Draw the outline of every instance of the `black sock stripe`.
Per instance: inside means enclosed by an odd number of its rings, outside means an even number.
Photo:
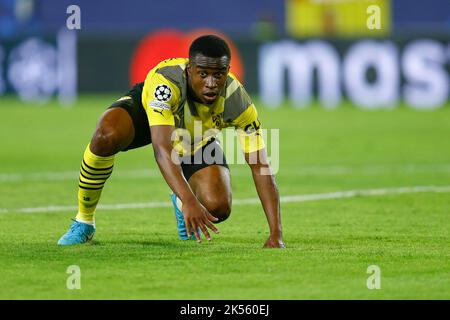
[[[107,179],[111,174],[112,172],[112,169],[110,172],[104,173],[92,173],[86,170],[83,166],[83,165],[80,167],[82,171],[83,171],[87,174],[94,176],[106,176]]]
[[[85,182],[80,179],[79,178],[79,182],[84,184],[91,185],[104,185],[105,181],[104,182],[96,183]]]
[[[96,173],[92,173],[93,175],[104,174],[109,174],[113,171],[112,168],[107,168],[109,169],[104,168],[106,169],[92,169],[95,171],[99,171]],[[86,172],[90,173],[91,168],[84,162],[84,159],[81,166]],[[100,172],[100,171],[104,171],[107,170],[109,171],[105,173],[104,172]],[[85,166],[87,167],[89,168],[85,168]]]
[[[80,185],[79,184],[79,188],[90,190],[99,190],[103,188],[103,186],[98,188],[94,188],[84,187]]]
[[[90,166],[86,164],[85,160],[83,159],[82,161],[86,166],[88,168],[95,171],[99,171],[108,170],[112,169],[114,165],[111,166],[106,168],[95,168]]]
[[[93,179],[95,178],[90,178],[85,176],[82,171],[80,171],[80,175],[84,178],[90,180],[103,180],[103,182],[105,182],[109,176],[102,178],[104,177],[97,178]]]

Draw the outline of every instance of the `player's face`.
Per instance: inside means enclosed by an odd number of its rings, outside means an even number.
[[[189,63],[187,67],[190,89],[199,101],[205,104],[212,104],[216,101],[225,85],[229,69],[229,58],[225,56],[218,58],[207,57],[201,54],[197,54]]]

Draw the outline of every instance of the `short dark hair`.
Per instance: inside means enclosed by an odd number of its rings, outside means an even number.
[[[189,49],[189,59],[193,59],[197,54],[201,54],[207,57],[215,58],[219,58],[225,56],[231,59],[231,54],[230,49],[227,43],[221,38],[217,36],[213,35],[205,35],[199,37],[193,41]]]

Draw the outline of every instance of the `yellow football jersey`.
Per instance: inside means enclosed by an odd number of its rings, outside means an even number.
[[[175,126],[175,138],[173,142],[174,148],[183,156],[192,154],[203,146],[222,129],[228,127],[235,127],[242,148],[245,153],[257,151],[265,147],[257,111],[249,96],[242,85],[233,74],[229,73],[225,87],[212,105],[206,105],[190,99],[187,94],[187,80],[185,70],[189,59],[175,58],[162,61],[148,73],[144,84],[142,96],[142,104],[147,114],[150,126],[161,125],[168,125]]]

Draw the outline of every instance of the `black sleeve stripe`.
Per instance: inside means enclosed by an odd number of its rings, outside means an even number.
[[[236,119],[241,114],[252,104],[252,102],[245,90],[241,87],[238,87],[225,101],[224,108],[224,112],[223,116],[226,121],[232,121]]]
[[[172,66],[165,66],[161,68],[160,68],[155,72],[162,75],[168,80],[172,82],[174,84],[179,88],[183,87],[185,81],[184,76],[184,69],[179,65],[174,65]]]

